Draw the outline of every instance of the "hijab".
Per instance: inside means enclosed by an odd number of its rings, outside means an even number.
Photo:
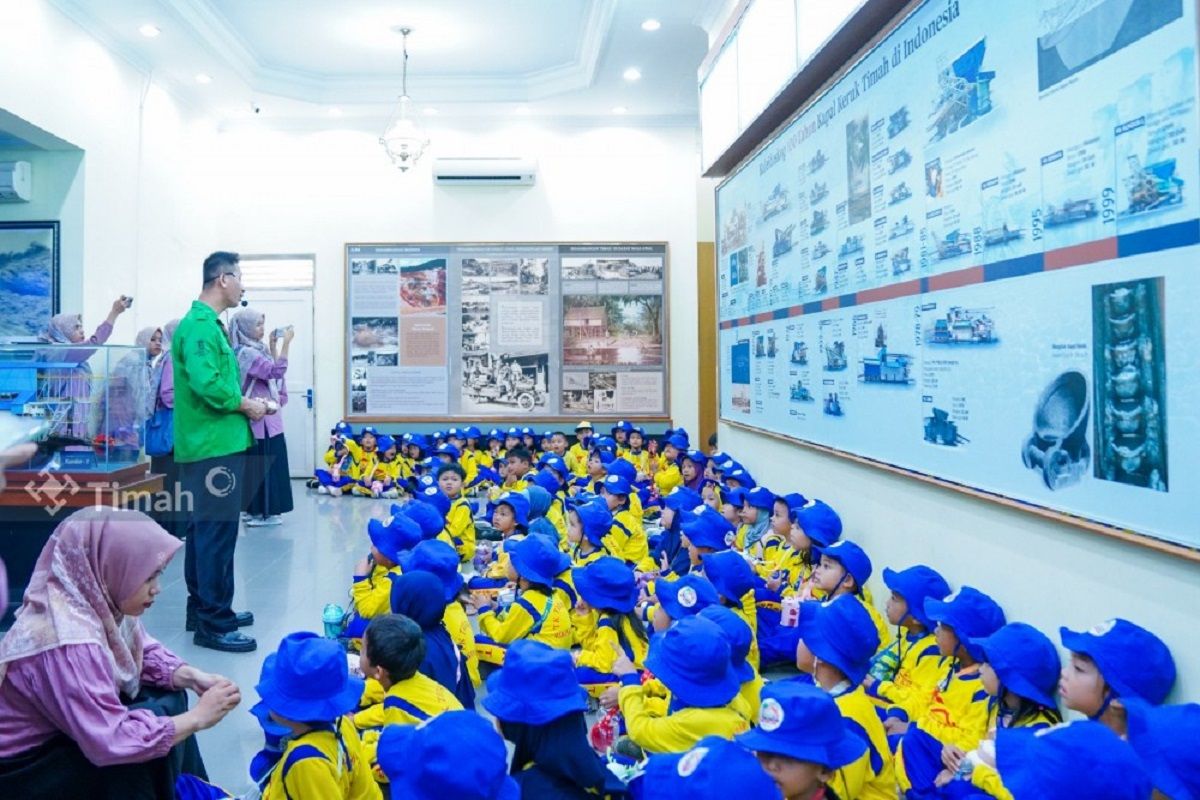
[[[175,332],[181,321],[178,317],[169,321],[162,326],[163,338],[163,345],[164,353],[169,350]]]
[[[51,317],[47,327],[39,336],[39,340],[47,343],[70,344],[74,343],[71,337],[81,323],[82,317],[79,313],[61,313]]]
[[[457,695],[460,672],[459,655],[442,621],[446,605],[444,583],[430,572],[414,570],[392,578],[391,612],[409,617],[422,629],[426,642],[426,656],[418,670]]]
[[[80,510],[61,522],[41,551],[13,627],[0,643],[0,684],[9,663],[66,645],[91,643],[102,647],[109,659],[117,689],[128,697],[136,698],[140,687],[145,634],[139,618],[123,615],[118,606],[137,592],[142,585],[169,562],[182,543],[141,512],[101,507]]]
[[[264,357],[273,362],[272,356],[261,338],[254,338],[255,329],[265,317],[263,313],[248,307],[240,310],[233,315],[229,333],[230,343],[238,360],[243,387],[247,385],[249,372],[258,358]],[[279,397],[276,381],[267,380],[266,383],[272,399],[278,401]]]
[[[608,776],[606,766],[589,744],[586,721],[583,712],[572,712],[543,725],[536,725],[500,720],[501,733],[515,746],[511,766],[511,774],[518,776],[532,765],[556,781],[577,788],[581,796],[602,795]]]

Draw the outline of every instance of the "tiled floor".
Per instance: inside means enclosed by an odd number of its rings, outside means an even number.
[[[285,516],[282,526],[270,528],[244,528],[241,533],[235,557],[235,609],[254,611],[256,623],[244,631],[258,638],[259,650],[249,654],[224,654],[192,645],[192,635],[183,631],[186,595],[183,579],[183,550],[166,569],[162,594],[143,619],[148,632],[191,664],[229,677],[242,688],[243,702],[219,726],[199,734],[200,747],[213,782],[234,793],[249,788],[247,765],[262,745],[262,732],[248,710],[258,699],[254,689],[264,657],[275,649],[283,635],[300,630],[322,631],[321,612],[327,602],[346,605],[353,566],[369,549],[366,533],[367,520],[388,515],[390,501],[317,496],[298,482],[294,483],[295,511]]]

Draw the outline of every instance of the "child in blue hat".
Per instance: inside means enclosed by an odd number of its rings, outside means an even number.
[[[607,475],[608,466],[616,460],[616,455],[609,450],[595,449],[589,453],[585,462],[585,475],[576,477],[571,486],[571,493],[577,493],[581,491],[599,495],[602,481]]]
[[[605,543],[610,552],[621,558],[633,567],[653,568],[653,564],[646,565],[649,553],[648,541],[640,514],[635,514],[631,507],[630,497],[633,491],[628,479],[619,474],[610,474],[601,482],[601,494],[613,516],[613,522],[609,537]]]
[[[946,796],[958,797],[970,791],[964,787],[968,784],[992,797],[1003,797],[1008,794],[994,768],[994,743],[997,730],[1023,728],[1034,730],[1049,728],[1062,722],[1056,699],[1058,676],[1061,667],[1058,652],[1049,638],[1026,623],[1009,623],[988,637],[974,640],[984,655],[980,668],[980,682],[991,699],[988,727],[989,735],[973,751],[965,752],[950,744],[943,748],[943,762],[947,768],[934,780]]]
[[[464,707],[449,689],[420,670],[427,653],[426,637],[416,621],[400,614],[389,614],[373,619],[365,633],[359,659],[359,667],[369,686],[359,701],[360,710],[353,715],[353,723],[362,734],[364,751],[372,767],[377,763],[375,754],[379,731],[386,725],[417,725],[447,711],[460,710]],[[413,573],[427,579],[433,578],[425,573]],[[381,689],[382,697],[376,694]]]
[[[484,706],[498,721],[501,734],[514,745],[511,773],[521,788],[521,796],[527,800],[586,799],[600,797],[612,780],[603,761],[590,747],[585,716],[589,699],[577,682],[571,659],[567,653],[530,641],[521,641],[511,647],[503,667],[488,677],[488,692],[482,702]]]
[[[812,675],[817,686],[829,693],[849,726],[867,745],[867,754],[839,770],[838,785],[844,788],[847,796],[878,800],[894,800],[896,785],[893,760],[888,744],[886,732],[874,705],[860,685],[869,668],[871,658],[878,648],[878,636],[867,612],[854,598],[843,596],[824,604],[811,602],[802,605],[798,631],[800,637],[796,651],[796,667]]]
[[[663,497],[670,493],[674,488],[683,484],[683,479],[679,464],[680,458],[687,449],[687,441],[681,437],[671,435],[664,442],[661,456],[657,459],[651,458],[649,462],[651,477],[658,496]]]
[[[680,470],[684,486],[695,491],[699,489],[705,475],[708,459],[704,453],[698,450],[687,450],[680,458]]]
[[[872,565],[869,558],[860,546],[850,540],[840,540],[820,550],[820,559],[813,572],[813,585],[823,593],[825,598],[830,599],[842,596],[851,596],[860,602],[870,615],[879,637],[881,649],[890,643],[892,634],[882,616],[874,605],[866,584],[872,573]]]
[[[373,426],[367,425],[362,428],[356,440],[348,440],[346,444],[352,456],[357,477],[354,483],[347,487],[352,495],[363,497],[377,497],[373,486],[379,461],[378,439],[381,433]]]
[[[744,620],[728,608],[719,605],[705,607],[698,615],[715,623],[721,630],[731,648],[732,665],[740,684],[739,695],[750,711],[749,721],[753,724],[757,724],[759,717],[760,695],[764,682],[758,671],[749,658],[753,641],[753,633]]]
[[[690,512],[704,503],[702,497],[694,491],[682,487],[678,487],[662,500],[662,509],[659,522],[664,531],[651,550],[651,558],[655,563],[660,577],[678,576],[687,572],[690,567],[687,548],[682,543],[682,523],[686,512]]]
[[[645,666],[671,694],[665,717],[649,711],[647,692],[633,663],[622,654],[616,660],[612,671],[621,678],[618,702],[630,739],[643,750],[651,753],[682,752],[709,734],[731,738],[749,728],[750,710],[738,695],[740,684],[732,665],[731,649],[720,627],[705,618],[693,616],[681,620],[659,636],[652,638]]]
[[[495,611],[487,599],[480,597],[477,601],[479,634],[476,638],[480,659],[493,664],[503,664],[504,647],[518,640],[529,638],[559,649],[569,649],[572,643],[572,629],[570,613],[554,591],[553,586],[560,564],[560,551],[543,536],[527,536],[512,546],[508,569],[508,580],[517,585],[517,595],[514,604],[505,611]]]
[[[1070,653],[1070,662],[1062,672],[1060,690],[1066,706],[1108,726],[1120,736],[1126,736],[1125,700],[1132,698],[1154,705],[1164,703],[1176,680],[1176,667],[1170,651],[1164,642],[1148,630],[1124,619],[1112,619],[1085,632],[1073,632],[1064,627],[1059,631],[1063,645]]]
[[[1160,796],[1174,800],[1200,800],[1200,757],[1194,744],[1200,737],[1200,705],[1194,704],[1167,706],[1156,706],[1134,699],[1126,701],[1128,728],[1128,740],[1143,761],[1149,773],[1156,791],[1155,798]]]
[[[720,604],[716,589],[708,579],[698,574],[687,574],[675,580],[661,579],[655,582],[655,596],[657,603],[653,610],[652,622],[654,630],[660,633],[668,629],[675,622],[697,614],[707,606]]]
[[[1149,800],[1152,791],[1150,778],[1133,748],[1105,726],[1089,720],[1082,720],[1041,730],[1007,729],[999,730],[996,745],[996,768],[1013,800]]]
[[[282,737],[284,746],[269,774],[256,778],[260,784],[265,780],[264,799],[327,800],[331,798],[381,798],[354,725],[345,714],[353,710],[363,689],[363,681],[350,675],[344,650],[335,642],[307,632],[289,634],[280,643],[279,648],[265,659],[256,689],[261,699],[253,711],[268,734]]]
[[[898,571],[886,567],[883,572],[884,583],[891,592],[885,608],[888,622],[896,626],[896,638],[877,655],[865,683],[868,694],[887,708],[887,715],[905,721],[921,713],[937,682],[943,677],[942,656],[933,633],[935,623],[925,614],[924,603],[929,598],[940,599],[950,594],[950,587],[939,573],[926,565],[917,565]]]
[[[438,540],[420,542],[402,561],[402,567],[408,572],[425,571],[435,575],[443,584],[445,607],[443,615],[443,623],[452,640],[461,653],[471,684],[477,688],[481,683],[478,656],[475,650],[474,633],[462,601],[465,581],[458,569],[458,555],[455,549]]]
[[[771,515],[775,502],[775,495],[767,488],[759,486],[745,492],[742,497],[742,506],[739,510],[740,523],[733,548],[755,560],[762,560],[764,554],[760,541],[769,528]]]
[[[757,800],[779,800],[782,796],[776,783],[754,756],[737,744],[717,736],[709,736],[696,743],[694,747],[680,754],[654,756],[649,759],[641,776],[630,783],[631,795],[636,800],[727,800],[738,797],[753,798]]]
[[[528,530],[530,505],[527,495],[521,492],[505,491],[499,495],[493,503],[491,524],[501,536],[501,542],[494,557],[482,576],[475,576],[469,580],[468,585],[472,592],[486,592],[493,595],[508,583],[509,549],[526,536]]]
[[[747,626],[751,632],[749,659],[751,666],[757,671],[760,666],[759,650],[757,644],[757,626],[755,592],[756,580],[753,569],[743,556],[734,550],[727,550],[702,556],[703,573],[712,583],[717,591],[721,605],[732,610]]]
[[[450,537],[445,531],[445,517],[442,509],[447,507],[446,499],[436,487],[432,486],[417,494],[414,500],[399,507],[402,513],[418,525],[421,531],[422,540],[439,540],[451,545]],[[426,500],[426,498],[437,498],[436,502]]]
[[[789,543],[792,525],[790,508],[803,506],[807,501],[800,493],[792,493],[788,495],[775,495],[773,501],[767,525],[758,543],[759,554],[754,560],[756,571],[763,576],[768,576],[777,570],[782,555]]]
[[[682,541],[689,554],[690,569],[698,570],[701,565],[703,555],[730,549],[736,538],[736,529],[723,516],[705,505],[696,509],[685,518],[681,526]]]
[[[387,522],[376,519],[369,520],[367,531],[372,545],[369,555],[356,564],[350,593],[353,605],[352,612],[344,631],[344,636],[353,639],[360,637],[370,619],[389,612],[390,606],[391,577],[403,574],[399,564],[403,554],[417,545],[422,539],[418,525],[405,515],[397,512],[398,506],[393,509],[393,515]]]
[[[822,689],[795,681],[785,680],[764,685],[761,693],[762,709],[758,726],[736,737],[737,743],[755,752],[763,768],[774,780],[786,800],[812,800],[816,798],[851,798],[840,771],[866,756],[867,746],[863,739],[851,731],[833,699]]]
[[[929,699],[928,706],[911,724],[889,719],[887,723],[889,733],[904,734],[896,753],[897,775],[901,789],[918,793],[931,791],[943,767],[943,755],[974,750],[987,733],[991,702],[982,685],[980,671],[985,652],[976,642],[995,633],[1006,623],[1003,611],[993,599],[973,587],[965,586],[942,600],[926,599],[925,614],[937,624],[934,637],[945,660],[944,675]]]
[[[578,681],[596,697],[618,680],[611,671],[618,652],[623,652],[639,670],[643,667],[649,644],[649,635],[635,610],[639,595],[637,581],[632,569],[619,559],[609,556],[603,556],[582,567],[577,567],[572,571],[575,587],[579,597],[576,607],[576,616],[594,613],[594,622],[577,630],[577,640],[582,648],[574,656]]]
[[[507,773],[507,753],[502,739],[490,722],[473,711],[456,711],[442,714],[427,724],[419,726],[390,726],[383,731],[378,744],[379,767],[390,781],[393,796],[407,800],[521,800],[520,788]]]
[[[609,536],[612,525],[612,515],[604,501],[597,499],[587,503],[576,503],[571,506],[568,515],[568,532],[567,537],[571,552],[572,561],[576,567],[584,566],[600,558],[610,554],[603,541]]]
[[[436,474],[438,489],[451,502],[446,514],[445,530],[462,563],[469,563],[474,559],[477,533],[471,509],[463,495],[464,486],[469,484],[466,470],[458,464],[448,464],[440,466]]]
[[[645,448],[646,435],[644,428],[634,425],[628,433],[628,447],[620,456],[633,465],[641,480],[648,479],[650,470],[649,465],[649,455]]]
[[[399,486],[401,478],[402,466],[398,458],[398,442],[392,437],[385,434],[379,436],[377,441],[378,451],[378,461],[371,486],[374,497],[395,498],[399,496]]]
[[[348,423],[340,422],[331,430],[330,445],[323,457],[326,469],[316,469],[314,475],[318,483],[318,493],[338,497],[353,490],[367,473],[367,467],[374,469],[374,457],[366,458],[360,446],[353,438],[353,429]]]

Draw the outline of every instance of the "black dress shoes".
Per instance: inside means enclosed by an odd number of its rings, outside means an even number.
[[[211,633],[198,630],[194,635],[193,641],[195,645],[218,651],[236,653],[251,652],[257,649],[257,643],[255,639],[237,631],[222,633]]]
[[[252,612],[247,611],[243,612],[235,612],[235,623],[238,628],[248,627],[254,625],[254,617]],[[187,617],[185,624],[185,630],[188,632],[194,632],[197,628],[196,620],[192,617]]]

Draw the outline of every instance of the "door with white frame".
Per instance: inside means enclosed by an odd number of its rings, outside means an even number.
[[[314,324],[315,260],[313,255],[242,255],[240,259],[245,297],[250,307],[265,314],[266,340],[274,329],[292,326],[296,335],[290,345],[286,383],[288,402],[282,410],[288,453],[290,475],[294,478],[311,478],[314,468],[315,425],[314,397]]]

